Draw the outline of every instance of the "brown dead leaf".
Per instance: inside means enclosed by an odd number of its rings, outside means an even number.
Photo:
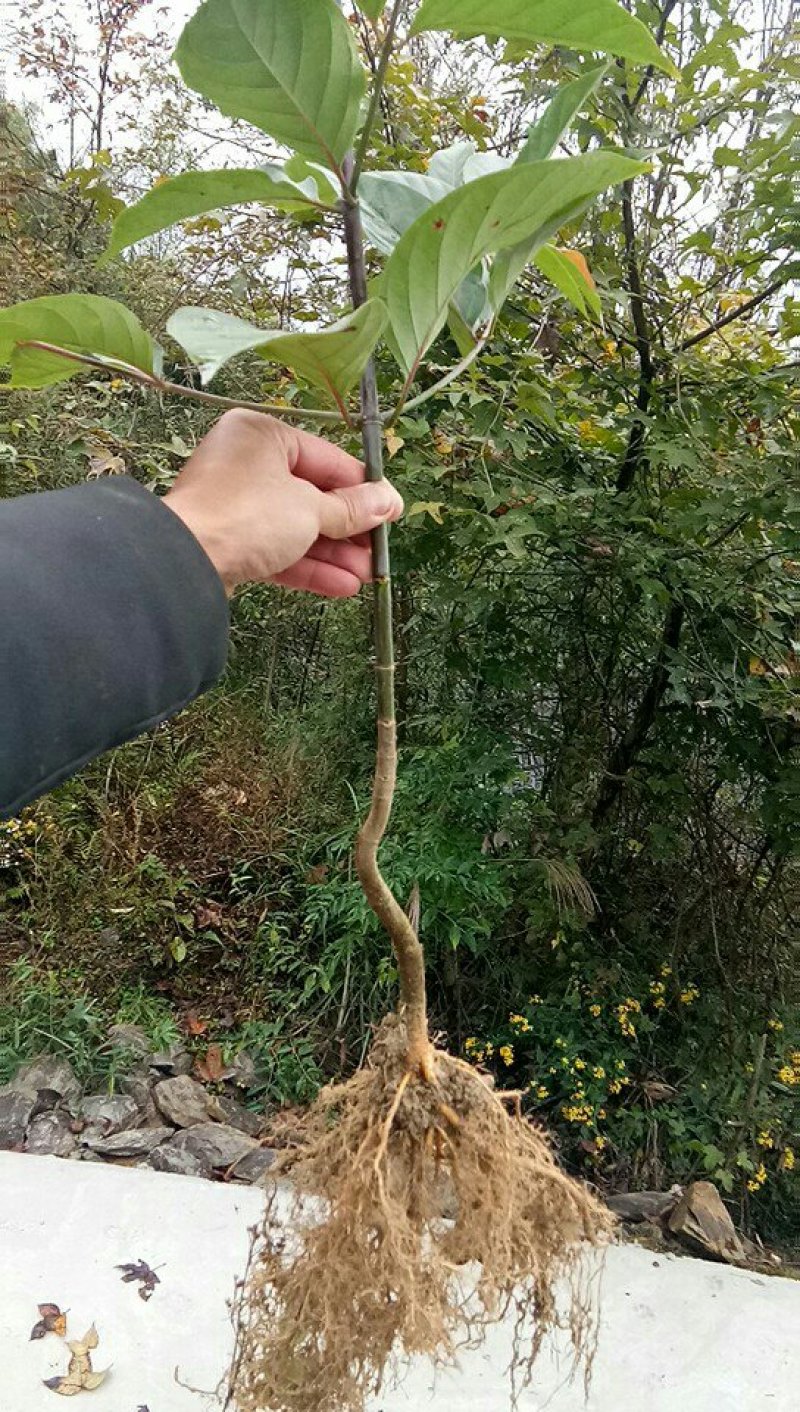
[[[202,1082],[213,1083],[219,1082],[226,1071],[220,1045],[212,1044],[207,1047],[205,1055],[197,1060],[194,1067],[195,1074]]]
[[[33,1327],[30,1337],[31,1341],[42,1339],[49,1333],[54,1333],[63,1338],[66,1334],[66,1313],[62,1313],[58,1305],[51,1303],[38,1304],[38,1311],[40,1315],[40,1321]]]
[[[67,1373],[44,1380],[44,1385],[50,1390],[62,1396],[72,1396],[84,1391],[91,1391],[100,1387],[107,1376],[108,1370],[96,1371],[92,1368],[91,1351],[99,1346],[99,1338],[96,1328],[93,1324],[82,1339],[68,1342],[67,1346],[71,1355]]]
[[[140,1298],[146,1302],[151,1298],[160,1280],[155,1271],[144,1261],[140,1259],[139,1261],[117,1266],[116,1268],[122,1271],[122,1281],[128,1283],[137,1281],[140,1285],[138,1292]]]
[[[189,1010],[185,1017],[185,1027],[188,1034],[195,1037],[201,1036],[207,1032],[208,1026],[207,1022],[199,1018],[194,1010]]]
[[[214,928],[219,926],[223,920],[223,910],[221,904],[212,901],[197,906],[195,913],[195,920],[197,928],[201,930]]]
[[[309,868],[304,879],[307,885],[316,885],[320,884],[326,880],[329,870],[328,864],[320,863]]]

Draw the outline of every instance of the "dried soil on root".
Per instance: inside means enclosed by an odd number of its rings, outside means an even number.
[[[586,1242],[600,1245],[611,1229],[612,1217],[591,1193],[559,1170],[544,1134],[508,1112],[502,1101],[464,1061],[436,1050],[434,1085],[407,1072],[405,1026],[390,1016],[378,1031],[367,1066],[345,1083],[325,1089],[307,1116],[302,1146],[282,1158],[276,1173],[291,1175],[295,1196],[291,1215],[274,1189],[238,1315],[237,1351],[229,1403],[240,1412],[362,1412],[367,1399],[409,1355],[426,1354],[447,1363],[464,1344],[479,1342],[484,1328],[510,1309],[515,1312],[515,1390],[525,1386],[545,1335],[561,1323],[569,1329],[575,1361],[591,1365],[596,1329]],[[458,1204],[455,1222],[441,1220],[441,1192],[450,1181]],[[474,1275],[459,1279],[459,1266],[479,1261]],[[564,1279],[568,1294],[557,1302],[554,1284]]]

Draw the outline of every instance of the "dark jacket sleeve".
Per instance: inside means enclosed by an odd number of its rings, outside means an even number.
[[[0,817],[6,816],[81,768],[92,757],[139,734],[178,711],[216,680],[225,666],[228,638],[228,606],[223,584],[199,543],[172,511],[130,478],[114,479],[0,502]]]

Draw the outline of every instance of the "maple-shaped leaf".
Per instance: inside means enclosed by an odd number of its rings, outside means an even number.
[[[58,1305],[51,1303],[38,1304],[38,1311],[41,1319],[34,1325],[30,1337],[31,1341],[42,1339],[51,1332],[63,1338],[66,1334],[66,1314],[61,1311]]]

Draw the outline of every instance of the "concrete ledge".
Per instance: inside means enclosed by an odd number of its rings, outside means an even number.
[[[52,1302],[69,1311],[69,1336],[79,1338],[94,1321],[101,1336],[93,1367],[113,1371],[98,1391],[78,1395],[72,1406],[98,1412],[214,1412],[216,1399],[183,1389],[173,1378],[176,1365],[184,1382],[212,1394],[228,1364],[232,1340],[226,1304],[244,1264],[251,1226],[259,1219],[263,1197],[257,1190],[153,1172],[0,1152],[0,1409],[5,1412],[56,1412],[60,1404],[41,1380],[66,1372],[65,1346],[54,1336],[29,1342],[39,1303]],[[800,1284],[699,1261],[655,1254],[637,1246],[617,1246],[608,1252],[602,1284],[603,1317],[600,1347],[588,1405],[580,1385],[565,1386],[557,1349],[542,1355],[537,1386],[520,1401],[525,1412],[671,1412],[788,1412],[797,1405],[800,1382]],[[380,1398],[373,1412],[506,1412],[510,1331],[497,1328],[482,1350],[465,1355],[460,1371],[435,1377],[424,1363],[414,1366],[402,1387]],[[139,1298],[137,1284],[124,1284],[116,1265],[141,1260],[158,1269],[161,1283],[148,1303]]]

